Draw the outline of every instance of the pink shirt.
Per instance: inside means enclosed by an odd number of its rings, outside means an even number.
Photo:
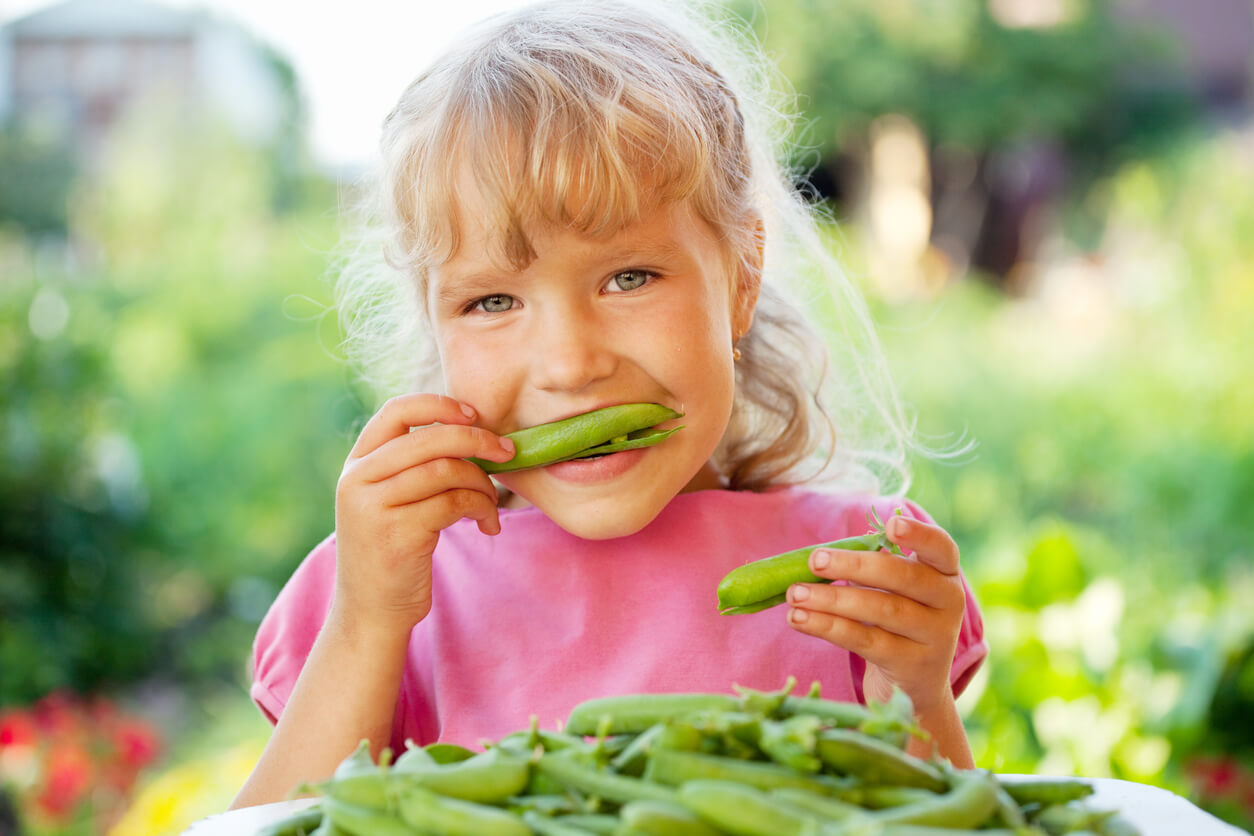
[[[825,698],[860,701],[863,660],[822,640],[796,632],[787,625],[783,606],[746,616],[720,616],[715,589],[726,572],[745,562],[799,547],[865,533],[869,499],[793,489],[761,493],[712,490],[680,494],[645,528],[632,536],[602,541],[583,540],[565,532],[536,508],[501,509],[502,532],[493,538],[480,533],[473,521],[463,520],[443,531],[433,561],[433,607],[428,617],[413,629],[390,742],[400,752],[407,737],[420,744],[440,740],[473,746],[526,727],[533,713],[545,728],[554,728],[582,699],[628,693],[694,691],[730,693],[733,683],[769,691],[781,687],[789,675],[797,677],[799,691],[818,679]],[[335,544],[333,536],[316,547],[291,577],[260,626],[254,646],[252,698],[272,720],[281,714],[330,606],[334,588]],[[956,694],[962,690],[987,653],[980,613],[968,586],[965,613],[950,676]],[[900,503],[912,517],[929,519],[917,505],[881,498],[874,503],[882,518]]]

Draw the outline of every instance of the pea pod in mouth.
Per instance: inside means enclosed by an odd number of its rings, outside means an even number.
[[[515,442],[515,456],[503,464],[476,458],[469,459],[490,474],[518,471],[575,459],[609,454],[658,444],[680,430],[682,426],[666,430],[655,430],[656,425],[683,415],[663,405],[648,403],[632,403],[607,407],[553,422],[517,430],[504,436]]]

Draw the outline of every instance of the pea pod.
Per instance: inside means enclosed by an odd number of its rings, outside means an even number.
[[[278,821],[268,824],[258,831],[254,836],[307,836],[319,828],[325,818],[322,808],[316,804],[299,811]]]
[[[1092,785],[1081,780],[1062,778],[1035,778],[1024,780],[1002,781],[1001,785],[1005,790],[1018,804],[1023,805],[1034,803],[1044,805],[1063,804],[1067,802],[1079,800],[1092,795],[1094,791]]]
[[[639,733],[658,723],[696,713],[715,711],[734,711],[741,705],[736,696],[726,694],[686,693],[667,693],[663,694],[638,694],[592,699],[576,705],[568,715],[564,730],[569,735],[595,735],[603,718],[609,717],[608,734]]]
[[[790,787],[807,790],[821,794],[836,794],[844,786],[839,780],[831,777],[805,774],[775,763],[758,762],[692,752],[659,749],[651,752],[644,776],[648,780],[660,784],[679,786],[696,779],[706,779],[736,782],[741,785],[766,790],[782,787]]]
[[[915,787],[936,792],[943,792],[948,786],[943,775],[937,768],[923,760],[912,756],[883,741],[844,729],[830,729],[819,733],[817,745],[817,754],[823,762],[842,774],[857,777],[868,784],[887,784],[903,787]]]
[[[623,832],[639,836],[722,836],[722,832],[701,820],[697,814],[680,804],[656,801],[633,801],[623,806],[619,812]]]
[[[982,771],[972,770],[954,775],[954,786],[949,792],[924,801],[892,808],[871,814],[870,818],[879,823],[922,825],[952,828],[975,828],[988,822],[998,809],[998,785],[992,777]]]
[[[576,790],[584,794],[619,803],[642,799],[663,800],[674,800],[675,794],[673,789],[649,781],[618,774],[580,762],[570,750],[543,754],[536,762],[537,773],[564,787]]]
[[[326,815],[335,826],[354,836],[423,836],[420,832],[401,820],[388,813],[374,809],[359,806],[337,800],[331,797],[325,797],[322,803]]]
[[[531,836],[531,830],[521,819],[502,809],[448,797],[421,787],[408,787],[400,796],[398,807],[402,820],[421,833],[438,833],[444,836]]]
[[[650,428],[665,421],[681,417],[680,413],[659,404],[633,403],[607,407],[553,422],[518,430],[505,436],[515,443],[515,455],[509,461],[502,463],[476,458],[469,459],[488,473],[503,473],[538,467],[578,458],[605,454],[654,445],[673,435],[680,427],[657,432]]]
[[[882,549],[901,556],[901,549],[887,539],[883,523],[874,511],[868,520],[871,530],[866,534],[804,547],[754,561],[731,570],[719,583],[717,592],[720,614],[727,615],[750,614],[785,602],[787,589],[795,583],[830,583],[828,579],[815,576],[809,569],[810,555],[817,549],[824,548],[860,551],[878,551]]]
[[[679,801],[695,812],[704,821],[735,836],[808,836],[819,833],[822,826],[820,819],[773,799],[762,791],[733,781],[715,780],[690,780],[679,789]]]

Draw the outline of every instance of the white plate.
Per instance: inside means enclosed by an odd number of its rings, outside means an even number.
[[[1247,832],[1223,822],[1172,792],[1148,785],[1125,781],[1099,778],[1086,780],[1094,786],[1095,792],[1085,803],[1095,809],[1116,809],[1145,836],[1251,836]],[[312,803],[315,799],[303,799],[242,809],[212,816],[193,824],[184,836],[250,836],[263,826],[281,819]],[[1041,776],[1021,775],[1000,775],[1009,780],[1030,780]]]

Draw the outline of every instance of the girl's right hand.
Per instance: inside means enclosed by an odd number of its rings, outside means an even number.
[[[347,459],[336,488],[337,571],[334,609],[360,628],[365,625],[408,631],[426,616],[431,606],[431,559],[441,530],[464,517],[474,519],[484,534],[500,533],[496,489],[486,472],[464,458],[474,457],[503,462],[514,456],[513,442],[488,430],[470,425],[477,417],[473,408],[449,397],[429,394],[410,394],[391,399],[367,422]]]

